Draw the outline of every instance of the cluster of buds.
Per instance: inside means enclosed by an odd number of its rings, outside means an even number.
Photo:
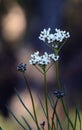
[[[17,66],[17,70],[21,72],[25,72],[26,70],[26,64],[22,63],[21,63]]]
[[[62,92],[58,90],[54,91],[53,94],[55,94],[55,95],[58,99],[63,97],[65,95],[64,92]]]

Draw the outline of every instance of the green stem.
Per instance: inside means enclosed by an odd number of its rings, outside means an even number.
[[[56,61],[55,65],[56,63],[56,79],[58,87],[58,90],[61,90],[61,86],[59,78],[59,74],[58,61]],[[72,128],[74,129],[73,123],[72,122],[69,117],[68,113],[65,106],[63,99],[61,97],[61,101],[62,103],[63,109],[68,120]],[[58,50],[55,51],[56,55],[58,55]]]
[[[67,40],[66,38],[65,40],[61,45],[58,50],[58,52],[59,52],[66,42]]]
[[[74,126],[74,130],[76,129],[77,117],[77,109],[75,112],[75,119]]]
[[[9,108],[9,107],[6,106],[9,112],[19,125],[25,130],[27,130],[23,125],[17,118]]]
[[[40,73],[45,74],[38,68],[35,64],[35,67]]]
[[[54,61],[46,70],[46,72],[54,65]]]
[[[71,121],[67,111],[63,100],[61,97],[61,101],[62,103],[63,109],[68,120],[70,124],[73,129],[74,130],[74,127],[72,121]]]
[[[57,99],[53,109],[52,120],[52,130],[54,129],[54,118],[56,110],[57,102],[58,104],[58,99]]]
[[[48,106],[48,100],[47,99],[48,95],[47,86],[46,75],[46,71],[44,67],[44,89],[45,101],[46,109],[46,113],[48,125],[48,130],[49,130],[50,125],[49,124],[49,119]]]
[[[38,123],[37,117],[36,114],[34,102],[32,94],[30,88],[29,84],[26,78],[25,73],[22,74],[24,74],[24,78],[27,88],[29,92],[32,103],[34,115],[36,123],[36,125],[38,129],[39,130],[40,130]]]
[[[59,79],[59,72],[58,63],[58,59],[55,64],[56,66],[56,78],[58,89],[59,91],[61,88],[61,87]]]

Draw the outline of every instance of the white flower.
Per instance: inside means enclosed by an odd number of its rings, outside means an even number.
[[[52,60],[57,61],[59,58],[58,54],[57,56],[54,54],[50,54],[49,56]]]
[[[41,31],[40,37],[39,35],[39,39],[45,42],[47,41],[49,43],[53,42],[54,40],[55,42],[55,38],[54,34],[50,34],[51,28],[46,29],[48,30],[44,29],[45,30]]]
[[[66,39],[70,37],[69,32],[64,31],[60,31],[62,30],[56,28],[55,30],[56,32],[55,34],[54,32],[55,40],[61,42],[65,39]]]
[[[45,42],[47,38],[50,34],[50,30],[52,29],[48,28],[47,31],[45,28],[42,32],[41,30],[41,33],[39,37],[39,39]]]
[[[39,35],[39,39],[45,42],[47,41],[48,43],[52,43],[56,41],[61,42],[65,39],[69,38],[70,36],[69,32],[63,31],[59,29],[57,29],[56,27],[55,32],[54,34],[50,33],[51,29],[51,28],[46,29],[48,30],[44,29],[45,30],[41,31],[40,37]]]
[[[50,58],[47,52],[44,52],[44,55],[40,56],[39,57],[39,52],[38,51],[33,54],[31,56],[32,59],[30,60],[29,61],[30,64],[35,65],[35,64],[42,65],[46,65],[50,63]]]
[[[54,42],[55,41],[55,37],[54,34],[49,34],[47,38],[47,42],[50,43]]]
[[[30,64],[36,64],[40,59],[39,55],[39,51],[38,51],[33,54],[31,54],[32,59],[30,60],[29,61]]]
[[[40,56],[39,55],[39,51],[35,52],[33,52],[35,53],[31,55],[31,60],[29,60],[29,63],[32,65],[36,65],[34,64],[41,65],[48,65],[51,61],[52,60],[57,61],[59,58],[59,56],[57,56],[54,54],[49,54],[46,52],[44,52],[44,54]]]

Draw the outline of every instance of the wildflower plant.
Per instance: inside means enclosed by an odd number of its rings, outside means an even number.
[[[79,130],[81,130],[81,119],[80,114],[78,108],[79,107],[75,107],[75,119],[72,123],[72,121],[69,115],[68,110],[63,98],[65,97],[65,93],[62,90],[62,89],[59,78],[59,70],[58,66],[59,58],[59,53],[62,47],[63,47],[67,40],[70,36],[69,32],[63,31],[59,29],[55,29],[55,31],[53,34],[50,32],[51,30],[49,27],[47,30],[45,29],[42,31],[41,32],[39,38],[41,40],[49,46],[52,51],[51,55],[46,52],[42,55],[41,56],[39,51],[37,51],[32,54],[31,53],[31,57],[29,60],[29,64],[34,66],[43,76],[44,82],[44,92],[45,106],[44,106],[42,101],[39,97],[39,101],[45,117],[46,117],[46,120],[45,120],[40,123],[39,123],[36,112],[36,109],[33,97],[32,92],[30,88],[30,86],[25,73],[27,69],[26,68],[26,64],[24,63],[22,63],[17,66],[17,70],[21,72],[23,74],[27,89],[29,93],[31,99],[33,111],[33,113],[31,113],[31,112],[28,108],[24,103],[19,94],[17,90],[15,90],[18,97],[21,103],[26,110],[28,112],[32,119],[32,121],[34,121],[36,125],[36,130],[45,130],[45,124],[47,124],[47,130],[63,130],[63,127],[61,122],[60,121],[60,116],[59,118],[56,108],[57,110],[57,105],[60,100],[67,120],[68,121],[68,125],[67,130],[73,129],[71,130],[76,130],[77,118],[79,121]],[[52,65],[55,65],[56,71],[56,72],[57,90],[54,90],[51,95],[49,95],[47,85],[47,73],[50,68],[51,70]],[[8,109],[9,111],[14,118],[22,128],[24,130],[32,130],[31,126],[25,118],[25,117],[22,116],[22,118],[26,124],[27,126],[27,128],[22,124],[12,112],[8,107]],[[52,109],[52,114],[49,113],[49,107],[53,108]],[[57,121],[57,124],[54,119],[54,117]],[[55,98],[56,100],[56,101],[54,100]]]

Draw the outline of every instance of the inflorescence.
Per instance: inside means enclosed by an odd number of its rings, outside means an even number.
[[[56,43],[54,44],[56,45],[52,44],[52,47],[58,48],[58,43],[61,42],[62,42],[66,39],[70,37],[70,36],[69,32],[63,31],[59,29],[56,28],[55,31],[56,32],[52,34],[51,32],[50,34],[51,28],[46,29],[48,30],[44,29],[42,30],[44,31],[41,31],[39,38],[41,40],[48,43]]]
[[[62,92],[58,90],[54,91],[53,94],[55,94],[55,95],[58,99],[63,97],[65,95],[64,92]]]
[[[57,61],[59,58],[59,56],[57,56],[54,54],[49,54],[46,52],[44,52],[44,54],[40,56],[39,53],[39,51],[35,52],[33,53],[35,54],[31,54],[31,60],[29,60],[29,63],[33,65],[37,65],[35,64],[40,65],[46,65],[50,63],[51,61],[52,60]]]
[[[22,63],[21,63],[17,66],[17,70],[21,72],[25,72],[26,70],[26,64]]]

